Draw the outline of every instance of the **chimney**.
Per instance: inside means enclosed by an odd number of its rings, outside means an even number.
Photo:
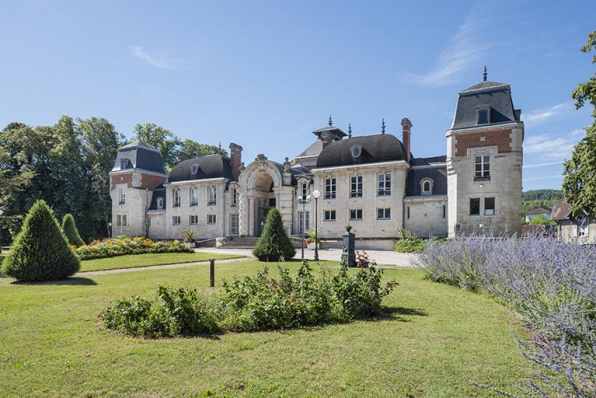
[[[232,142],[229,147],[230,149],[230,154],[232,171],[234,180],[237,181],[239,176],[241,172],[241,164],[242,166],[241,158],[242,150],[243,150],[242,146],[238,145]]]
[[[401,122],[402,126],[402,141],[406,149],[406,160],[409,162],[411,158],[410,140],[411,134],[411,130],[412,124],[408,118],[404,118]]]
[[[189,156],[186,152],[182,151],[178,151],[177,156],[177,162],[179,163],[183,161],[188,160]]]

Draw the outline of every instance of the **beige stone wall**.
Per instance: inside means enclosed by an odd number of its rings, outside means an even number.
[[[431,237],[447,237],[447,208],[448,202],[446,196],[431,196],[427,197],[421,196],[416,197],[406,197],[404,200],[404,228],[413,233],[417,236],[426,238]],[[409,209],[409,219],[408,216],[408,207]]]
[[[127,183],[115,184],[110,193],[112,200],[112,236],[123,235],[131,237],[140,236],[144,236],[146,232],[145,225],[145,211],[147,204],[151,199],[152,192],[144,189],[129,188]],[[117,215],[126,215],[127,221],[127,226],[117,226]],[[125,204],[119,204],[119,192],[120,188],[124,189],[126,193]]]
[[[322,193],[318,202],[318,225],[321,230],[321,238],[339,238],[345,231],[345,225],[349,224],[353,227],[352,231],[359,237],[374,238],[394,238],[398,236],[398,231],[403,225],[403,203],[407,166],[403,161],[375,164],[368,164],[356,166],[321,169],[313,169],[314,179],[314,189],[318,189]],[[378,177],[379,173],[390,173],[392,183],[390,196],[378,196]],[[361,175],[363,179],[363,198],[350,198],[350,192],[351,176]],[[337,194],[335,199],[324,199],[325,193],[325,178],[336,177]],[[391,216],[390,220],[377,219],[377,208],[391,208]],[[350,220],[350,209],[362,209],[362,220]],[[336,210],[336,221],[324,221],[324,210]],[[311,229],[315,225],[314,212],[314,204],[311,200],[310,206],[311,222]],[[295,216],[297,229],[298,212],[301,208],[296,210]]]
[[[558,228],[558,232],[559,238],[564,242],[569,243],[596,244],[596,223],[588,223],[588,232],[587,236],[578,236],[578,225],[569,221],[559,222]]]

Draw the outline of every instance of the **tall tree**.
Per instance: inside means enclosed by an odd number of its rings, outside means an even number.
[[[589,102],[593,107],[592,115],[594,119],[594,123],[586,129],[586,135],[575,147],[571,159],[564,163],[564,171],[563,192],[573,214],[578,215],[583,209],[591,215],[596,215],[596,77],[590,77],[587,82],[579,84],[572,94],[572,98],[576,100],[576,109],[583,107],[585,102]],[[586,45],[581,48],[581,52],[588,53],[596,49],[596,30],[590,34]],[[592,63],[596,65],[596,54],[592,58]]]
[[[200,144],[196,141],[189,139],[185,139],[182,144],[182,150],[187,153],[191,157],[202,156],[221,153],[226,156],[228,155],[227,151],[216,146],[205,144]]]
[[[139,138],[144,142],[154,147],[160,152],[166,171],[169,171],[177,162],[177,155],[182,147],[182,141],[169,130],[151,123],[145,123],[144,125],[138,124],[134,127],[135,136]]]

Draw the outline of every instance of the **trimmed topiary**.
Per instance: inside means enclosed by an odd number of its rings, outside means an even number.
[[[74,217],[70,214],[66,214],[63,218],[62,223],[62,229],[66,237],[68,242],[72,245],[79,247],[85,245],[85,242],[81,238],[75,223]]]
[[[64,279],[78,272],[80,268],[80,260],[69,246],[68,242],[55,217],[53,212],[43,200],[38,200],[31,208],[24,221],[21,231],[16,238],[10,251],[2,263],[2,271],[5,275],[15,278],[20,281],[43,281]]]
[[[280,212],[276,208],[269,211],[262,234],[253,250],[253,254],[261,261],[269,261],[290,260],[296,255],[296,249],[288,236],[284,228]]]

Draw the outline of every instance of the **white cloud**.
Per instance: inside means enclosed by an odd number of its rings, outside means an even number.
[[[575,108],[574,107],[572,102],[565,102],[550,107],[537,110],[530,112],[526,115],[522,114],[522,118],[526,126],[538,125],[547,121],[551,119],[556,118],[571,111]]]
[[[554,179],[559,178],[557,179],[562,179],[564,175],[558,174],[557,175],[543,176],[536,177],[526,178],[523,179],[524,182],[535,181],[545,180]]]
[[[157,68],[164,69],[173,70],[182,69],[188,66],[186,61],[180,58],[176,58],[168,56],[160,56],[158,57],[148,54],[142,46],[135,45],[129,47],[132,54],[137,58],[148,64]]]
[[[472,13],[458,29],[456,34],[439,56],[436,68],[430,72],[425,74],[419,74],[407,73],[406,80],[417,84],[433,86],[442,86],[452,84],[458,82],[462,76],[462,72],[472,66],[478,67],[481,59],[488,48],[493,46],[486,42],[482,42],[480,37],[481,29],[485,24],[483,16],[478,13]],[[480,69],[477,74],[480,75]]]
[[[572,139],[569,135],[562,137],[554,137],[550,134],[545,134],[528,137],[524,144],[524,154],[538,154],[541,158],[556,159],[561,159],[569,158],[577,141],[576,139]]]
[[[543,167],[557,165],[562,165],[563,162],[561,161],[554,161],[556,162],[551,162],[535,164],[524,165],[523,167],[524,169],[533,168]]]

